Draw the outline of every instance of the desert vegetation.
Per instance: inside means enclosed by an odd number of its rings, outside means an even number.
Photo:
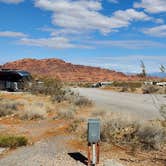
[[[50,109],[51,105],[50,106],[48,102],[42,102],[42,98],[44,101],[44,98],[35,96],[30,94],[21,95],[17,96],[13,94],[14,95],[1,95],[0,110],[0,116],[3,117],[12,115],[13,116],[21,118],[19,119],[30,120],[34,120],[39,118],[41,119],[45,117],[51,108]]]
[[[14,148],[27,145],[28,141],[28,140],[25,136],[21,136],[7,135],[0,135],[0,147]]]
[[[126,147],[132,151],[133,154],[135,150],[136,151],[154,151],[152,150],[159,151],[166,147],[166,128],[163,124],[165,121],[165,119],[158,121],[153,121],[141,122],[141,123],[134,121],[133,120],[129,118],[130,119],[125,118],[125,120],[121,118],[120,119],[120,115],[113,114],[109,112],[99,111],[101,110],[96,110],[91,112],[91,117],[99,118],[101,121],[101,142],[107,145],[108,146],[113,145],[111,146],[117,145],[121,147]],[[86,131],[87,119],[85,118],[81,119],[75,118],[68,129],[68,131],[73,133],[77,135],[81,141],[85,142],[87,139],[87,129]],[[166,117],[166,112],[165,107],[162,107],[161,110],[163,117]]]

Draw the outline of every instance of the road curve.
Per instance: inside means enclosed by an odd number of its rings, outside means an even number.
[[[137,118],[141,120],[150,120],[154,119],[161,118],[159,112],[160,106],[166,104],[166,95],[162,95],[152,94],[154,95],[148,94],[137,94],[120,92],[116,92],[105,90],[93,88],[75,88],[74,90],[75,92],[79,92],[82,96],[85,96],[92,100],[95,103],[96,107],[103,110],[117,112],[130,115],[135,118],[137,119]]]

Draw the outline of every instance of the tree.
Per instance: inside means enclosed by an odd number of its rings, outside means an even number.
[[[141,59],[140,64],[141,62],[141,71],[142,69],[141,75],[142,77],[146,77],[147,73],[146,75],[146,68],[144,63]]]
[[[166,70],[166,69],[164,65],[160,65],[160,70],[163,74]]]

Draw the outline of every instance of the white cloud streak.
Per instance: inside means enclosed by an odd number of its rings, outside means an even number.
[[[25,0],[0,0],[0,2],[6,3],[9,4],[17,4],[23,2]]]
[[[152,47],[155,48],[166,48],[166,45],[162,43],[148,40],[101,40],[103,41],[99,40],[101,41],[90,41],[88,42],[97,46],[95,47],[116,47],[120,48],[133,49],[137,49],[152,48]]]
[[[27,38],[23,38],[19,40],[18,44],[33,46],[42,47],[46,47],[54,49],[61,49],[76,48],[85,48],[89,49],[93,48],[87,45],[76,44],[76,45],[71,42],[71,41],[66,38],[62,37],[51,37],[49,38],[43,38],[35,39]]]
[[[146,12],[153,13],[159,13],[166,12],[166,0],[141,0],[141,2],[135,2],[134,5],[135,8],[144,8]]]
[[[166,37],[166,25],[162,25],[158,26],[150,28],[143,29],[143,33],[144,33],[151,36],[160,37]]]
[[[112,55],[108,56],[100,57],[94,59],[90,59],[90,57],[85,63],[84,61],[84,65],[98,66],[111,69],[128,73],[137,73],[141,72],[140,61],[141,60],[145,61],[144,62],[148,73],[157,72],[157,71],[160,72],[159,68],[161,63],[162,65],[164,61],[165,63],[166,61],[166,56],[160,56],[152,55],[150,56],[140,55],[116,56],[111,56]]]
[[[19,41],[20,44],[32,46],[45,47],[47,47],[57,49],[70,48],[74,48],[74,45],[69,43],[68,39],[62,37],[59,37],[55,38],[44,38],[36,39],[24,38]]]
[[[0,31],[0,37],[4,37],[17,38],[26,37],[27,35],[21,32],[7,31]]]
[[[108,0],[108,2],[115,3],[115,4],[119,3],[118,0]]]

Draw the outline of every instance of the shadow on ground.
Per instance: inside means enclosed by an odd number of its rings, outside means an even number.
[[[85,156],[78,152],[74,152],[72,153],[68,153],[69,156],[75,160],[80,162],[84,164],[85,165],[87,165],[87,160],[88,160]]]

